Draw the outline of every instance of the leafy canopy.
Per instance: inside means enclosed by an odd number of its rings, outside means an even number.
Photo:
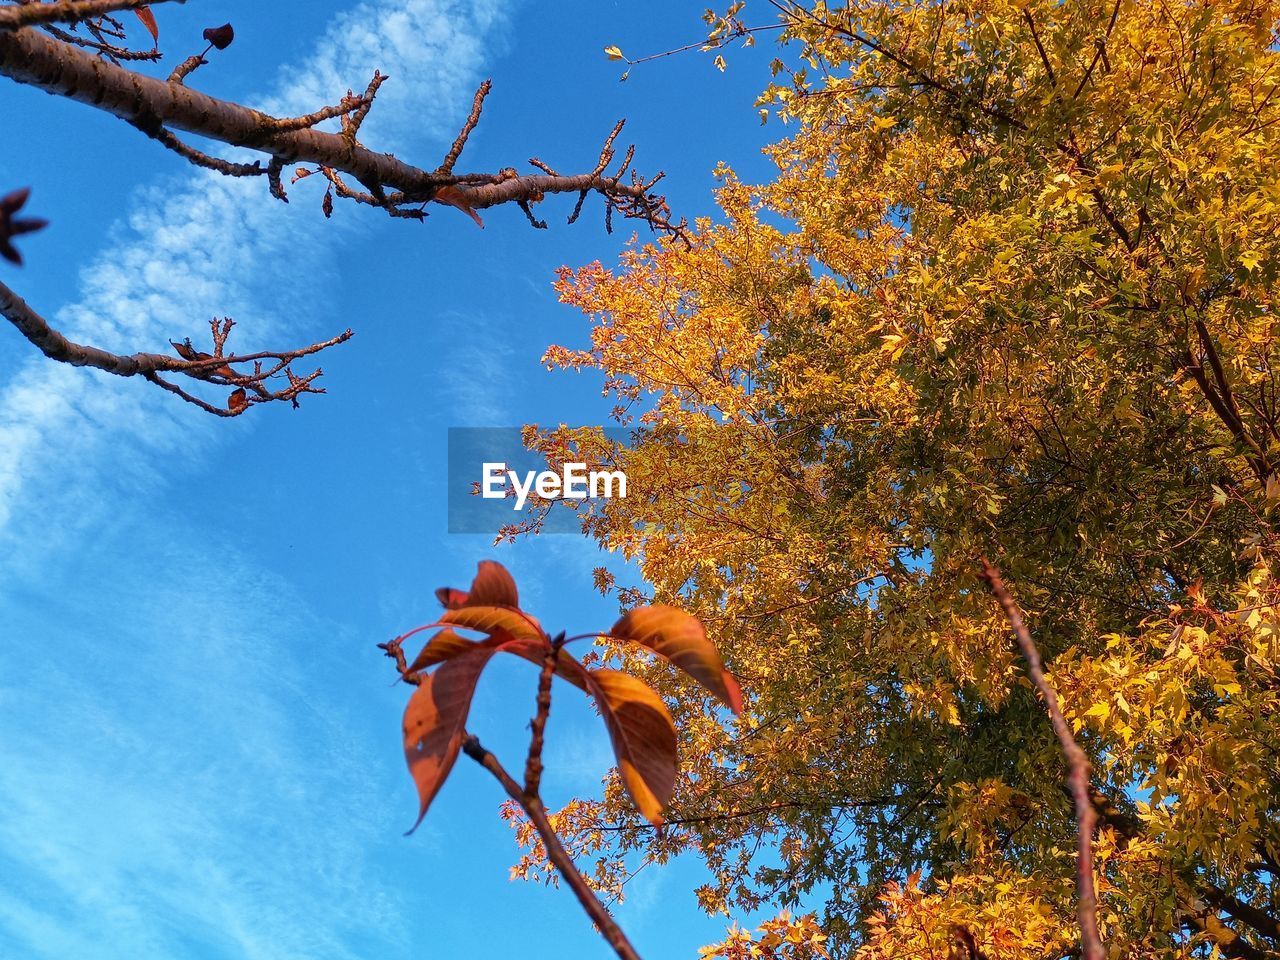
[[[783,51],[760,105],[785,119],[789,135],[769,148],[777,176],[754,186],[721,169],[720,219],[701,222],[691,244],[633,245],[615,270],[596,264],[561,274],[559,294],[594,319],[589,346],[550,348],[549,365],[602,372],[620,423],[638,428],[633,446],[614,450],[590,432],[552,431],[538,441],[553,459],[576,447],[626,470],[632,495],[584,511],[584,526],[601,544],[638,562],[648,587],[623,597],[682,606],[705,623],[748,689],[748,709],[730,732],[688,697],[673,701],[687,764],[661,836],[630,816],[619,792],[565,810],[563,824],[606,860],[597,882],[621,883],[626,858],[697,850],[713,875],[697,896],[709,911],[820,905],[827,948],[800,933],[790,957],[825,948],[872,957],[935,955],[958,947],[994,957],[1063,957],[1075,944],[1073,819],[1052,731],[1016,661],[1004,622],[977,579],[979,555],[995,558],[1024,608],[1067,713],[1095,764],[1102,935],[1115,956],[1188,956],[1210,944],[1224,956],[1259,959],[1280,944],[1280,761],[1275,508],[1280,500],[1280,359],[1274,310],[1280,238],[1280,66],[1273,1],[985,0],[915,5],[868,0],[841,7],[780,3]],[[615,656],[671,699],[684,688],[614,644]],[[712,40],[740,35],[750,11],[741,4],[712,21]],[[738,930],[707,955],[731,956],[754,936]]]

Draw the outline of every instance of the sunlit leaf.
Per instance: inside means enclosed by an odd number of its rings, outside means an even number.
[[[417,828],[454,764],[462,744],[467,716],[479,676],[495,651],[493,647],[483,647],[448,661],[432,674],[425,676],[408,703],[403,722],[405,757],[419,795],[419,815],[409,833]]]
[[[493,635],[504,633],[516,638],[536,638],[544,636],[533,618],[519,611],[507,607],[475,606],[464,606],[444,612],[438,622]]]
[[[627,674],[611,670],[594,670],[587,673],[588,688],[596,700],[611,737],[622,780],[640,813],[655,826],[663,823],[663,811],[673,792],[677,770],[676,731],[670,714],[659,696],[643,682]]]
[[[698,619],[674,607],[657,605],[634,608],[622,617],[609,632],[612,636],[634,642],[657,652],[698,681],[735,712],[741,712],[742,702],[740,687],[735,679],[726,669],[718,652],[706,635],[705,630]]]
[[[495,561],[485,560],[478,563],[478,570],[469,592],[468,604],[478,606],[503,606],[519,608],[518,592],[514,580],[505,567]]]
[[[134,11],[139,20],[141,21],[153,38],[153,42],[158,43],[158,26],[154,15],[148,7],[141,7]]]
[[[446,628],[432,637],[409,667],[410,672],[417,672],[446,661],[480,646],[478,642],[464,639],[451,629]]]
[[[484,560],[479,563],[476,575],[468,592],[446,587],[435,590],[436,598],[449,610],[464,606],[504,606],[518,609],[519,604],[517,587],[510,573],[500,564],[494,561]]]

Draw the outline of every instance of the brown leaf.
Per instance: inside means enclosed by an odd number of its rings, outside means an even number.
[[[431,638],[409,668],[409,672],[417,672],[448,660],[479,647],[480,643],[463,639],[453,630],[446,628]]]
[[[442,587],[435,590],[435,595],[445,609],[455,609],[466,605],[468,598],[468,593],[451,587]]]
[[[185,341],[181,343],[170,340],[171,344],[180,357],[189,361],[194,361],[200,358],[196,350],[192,347],[189,341]]]
[[[244,409],[248,404],[248,400],[246,392],[244,388],[238,388],[229,395],[227,407],[233,413],[238,413]]]
[[[599,707],[612,741],[623,783],[641,814],[656,827],[663,823],[663,810],[673,793],[677,771],[677,743],[674,723],[662,699],[643,682],[623,672],[602,669],[587,672],[588,686]]]
[[[503,639],[519,638],[534,639],[543,637],[543,632],[534,618],[520,611],[506,607],[481,607],[469,605],[446,611],[439,619],[440,623],[480,632]]]
[[[30,195],[31,190],[29,187],[15,190],[0,198],[0,214],[10,216],[20,210],[25,204]]]
[[[477,574],[471,585],[468,602],[470,605],[501,606],[519,609],[518,591],[513,578],[504,566],[494,561],[485,560],[479,562]]]
[[[462,591],[448,587],[438,588],[435,592],[436,597],[446,609],[454,609],[469,605],[507,606],[518,610],[519,604],[517,587],[509,572],[500,564],[494,561],[485,560],[480,562],[469,591]]]
[[[330,190],[325,193],[322,203],[322,211],[326,219],[331,218],[333,211],[333,198],[332,191]]]
[[[472,218],[475,223],[482,229],[484,225],[482,219],[474,210],[468,201],[465,189],[457,186],[443,186],[436,189],[433,199],[440,203],[452,206],[462,211]]]
[[[501,650],[521,657],[541,667],[544,661],[548,645],[545,637],[540,640],[519,638],[501,643]],[[554,673],[566,680],[581,690],[588,691],[589,682],[586,668],[576,659],[562,649],[559,652]]]
[[[706,635],[704,627],[698,619],[674,607],[662,605],[637,607],[622,617],[609,632],[611,636],[635,642],[658,653],[699,682],[737,714],[742,710],[741,690],[736,680],[725,668],[718,652]]]
[[[438,671],[425,677],[409,701],[403,720],[404,744],[406,761],[417,788],[420,804],[419,815],[409,833],[416,830],[455,762],[464,736],[466,719],[479,677],[494,652],[494,648],[481,648],[446,662]]]
[[[234,41],[234,31],[230,22],[218,27],[206,28],[203,32],[203,38],[218,50],[224,50]]]
[[[22,257],[12,242],[15,237],[42,229],[48,225],[48,221],[40,218],[15,218],[15,214],[24,206],[30,194],[30,188],[23,188],[11,192],[0,198],[0,257],[18,265],[22,265]]]
[[[146,28],[151,35],[154,43],[158,44],[158,26],[154,15],[148,7],[140,7],[134,11],[139,20],[143,23]]]

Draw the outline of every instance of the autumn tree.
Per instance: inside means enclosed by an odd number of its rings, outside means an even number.
[[[1109,957],[1275,956],[1280,945],[1280,745],[1275,509],[1280,501],[1280,342],[1274,313],[1280,239],[1280,4],[1250,0],[973,0],[963,3],[795,3],[779,0],[709,15],[707,47],[723,52],[773,30],[783,44],[759,108],[789,124],[769,151],[778,173],[758,185],[721,170],[720,217],[696,223],[689,243],[634,244],[615,269],[596,264],[563,272],[559,294],[594,320],[587,347],[552,346],[549,365],[602,372],[630,441],[614,445],[598,431],[550,430],[530,439],[553,460],[585,456],[627,470],[630,498],[580,506],[586,531],[640,567],[640,586],[597,580],[627,601],[680,604],[702,619],[746,689],[747,709],[729,730],[676,679],[611,650],[669,697],[691,767],[680,779],[664,833],[632,816],[619,789],[559,811],[557,825],[610,864],[598,883],[616,888],[633,866],[693,850],[712,871],[697,898],[708,911],[819,909],[821,929],[788,911],[756,934],[736,928],[706,956],[1059,957],[1078,955],[1076,822],[1058,738],[983,576],[983,555],[998,563],[1045,661],[1048,685],[1089,760],[1099,930]],[[536,850],[521,867],[537,876]]]
[[[567,193],[577,197],[568,221],[577,220],[589,195],[602,196],[609,229],[615,216],[640,219],[656,229],[680,236],[684,224],[671,221],[666,201],[652,190],[662,175],[644,179],[632,167],[634,147],[615,165],[615,144],[623,125],[620,121],[608,135],[591,170],[564,175],[536,157],[527,161],[533,170],[522,174],[513,165],[494,172],[461,172],[455,168],[478,121],[491,84],[483,82],[453,144],[435,166],[418,166],[364,145],[359,134],[387,77],[376,70],[361,93],[334,91],[334,102],[297,117],[276,117],[246,105],[207,96],[193,87],[193,75],[201,68],[216,69],[216,54],[235,42],[233,24],[208,27],[202,37],[177,40],[198,50],[167,69],[159,46],[163,16],[151,8],[183,0],[9,0],[0,3],[0,75],[111,114],[196,166],[230,177],[263,179],[265,201],[289,202],[289,185],[314,176],[325,188],[312,194],[331,217],[336,197],[404,220],[425,221],[430,203],[456,208],[483,227],[479,211],[502,204],[516,204],[536,229],[548,226],[533,209],[549,195]],[[228,346],[234,322],[215,319],[197,347],[189,335],[166,344],[141,344],[139,352],[126,355],[70,341],[6,284],[0,281],[0,314],[49,359],[129,377],[138,376],[216,416],[235,417],[263,402],[286,401],[296,406],[302,394],[324,392],[316,383],[321,371],[295,372],[294,364],[351,338],[350,329],[320,343],[294,348],[239,352]],[[24,186],[0,197],[0,257],[19,265],[22,261],[16,238],[47,226],[41,218],[22,215],[31,190]],[[183,138],[188,135],[241,150],[233,157],[218,155]]]

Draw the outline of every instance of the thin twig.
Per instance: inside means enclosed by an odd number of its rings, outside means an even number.
[[[525,796],[530,800],[538,800],[543,766],[541,756],[544,743],[544,735],[551,705],[551,687],[556,664],[566,637],[562,632],[551,643],[546,650],[539,679],[535,716],[531,723],[531,737],[525,772]]]
[[[484,101],[492,88],[492,80],[486,79],[479,87],[474,96],[471,110],[458,135],[437,171],[438,173],[447,174],[451,173],[454,165],[460,156],[470,136],[480,119]]]

